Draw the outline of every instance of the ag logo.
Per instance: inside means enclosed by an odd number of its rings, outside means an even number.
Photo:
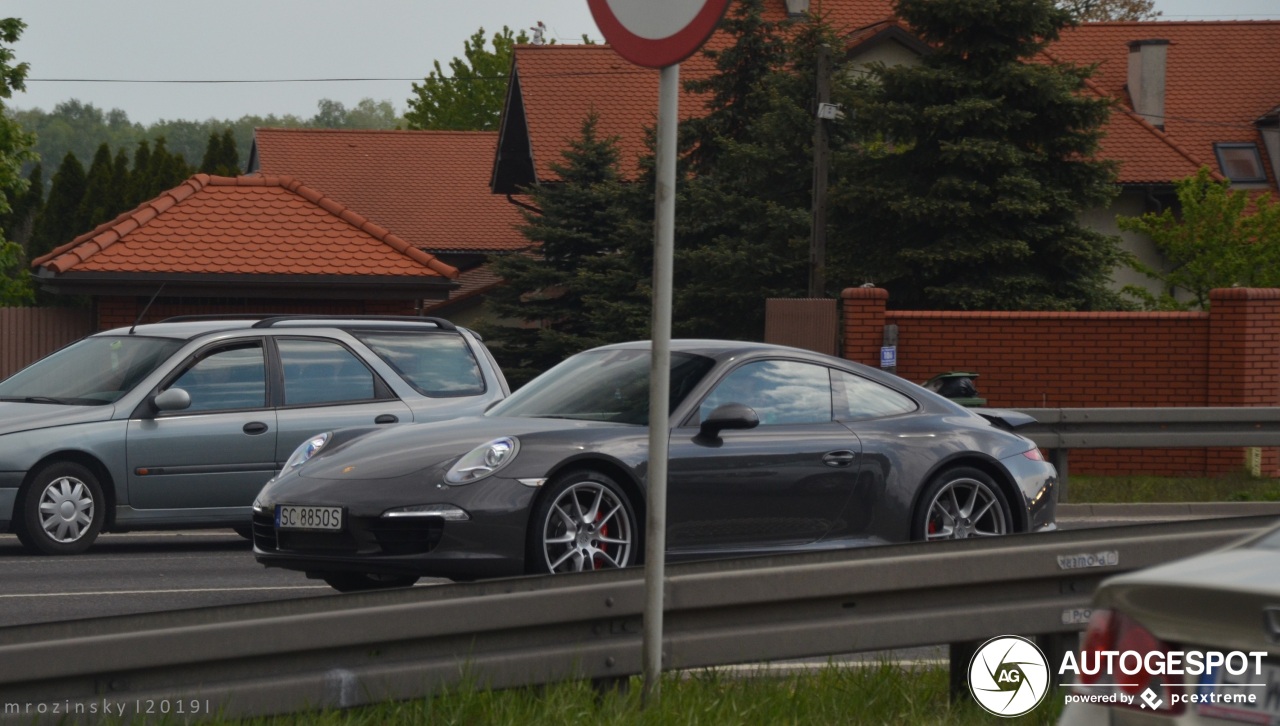
[[[987,641],[978,649],[970,663],[968,680],[971,693],[976,702],[993,715],[1005,717],[1016,717],[1027,713],[1039,706],[1047,694],[1049,683],[1048,662],[1042,651],[1031,641],[1018,636],[1000,636]]]

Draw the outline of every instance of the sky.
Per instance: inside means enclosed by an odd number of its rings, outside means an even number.
[[[247,114],[313,116],[321,99],[333,99],[351,107],[363,99],[388,100],[403,114],[414,82],[427,75],[436,59],[447,69],[448,60],[462,55],[464,40],[482,26],[488,36],[505,26],[526,30],[541,20],[558,42],[579,42],[583,35],[602,40],[584,0],[205,0],[0,0],[0,16],[21,18],[28,26],[14,48],[17,61],[31,63],[27,89],[6,103],[11,107],[52,109],[57,103],[74,98],[106,110],[121,108],[134,121],[236,119]],[[1280,19],[1278,0],[1155,0],[1166,20]],[[68,82],[54,79],[95,79],[113,81],[268,81],[335,78],[388,79],[335,82],[176,83]]]

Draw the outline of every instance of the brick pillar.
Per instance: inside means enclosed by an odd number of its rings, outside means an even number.
[[[842,292],[843,316],[843,356],[847,359],[873,366],[878,366],[885,321],[885,312],[888,295],[886,290],[879,288],[848,288]]]
[[[1231,288],[1211,290],[1209,356],[1208,406],[1280,406],[1280,289]],[[1244,463],[1237,454],[1210,454],[1210,469],[1225,470],[1237,469]],[[1263,449],[1262,472],[1265,476],[1280,476],[1280,460],[1275,449]]]

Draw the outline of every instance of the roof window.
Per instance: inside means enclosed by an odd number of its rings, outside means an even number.
[[[1258,148],[1256,142],[1246,143],[1215,143],[1214,147],[1222,173],[1233,183],[1265,183],[1267,179]]]

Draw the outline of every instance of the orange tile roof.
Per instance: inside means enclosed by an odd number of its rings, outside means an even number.
[[[1257,142],[1270,177],[1271,173],[1264,144],[1253,122],[1280,103],[1280,75],[1272,71],[1280,57],[1280,22],[1270,21],[1089,23],[1066,31],[1048,50],[1053,57],[1080,65],[1098,64],[1092,81],[1107,95],[1131,108],[1126,86],[1130,40],[1163,39],[1171,41],[1167,51],[1165,116],[1163,136],[1197,168],[1202,164],[1218,171],[1214,142]],[[1124,128],[1130,125],[1117,111],[1103,143],[1105,156],[1122,161],[1121,182],[1171,181],[1188,175],[1180,164],[1169,164],[1169,155],[1150,154],[1145,142],[1132,146],[1130,142],[1141,137]]]
[[[457,277],[458,271],[333,199],[291,177],[270,175],[232,178],[197,174],[173,189],[32,261],[32,266],[56,274],[78,272],[407,277]]]
[[[557,179],[550,164],[563,162],[562,152],[570,139],[579,139],[583,120],[593,110],[599,114],[598,137],[618,136],[621,168],[625,175],[637,172],[639,159],[647,155],[644,128],[656,126],[659,71],[631,65],[606,45],[582,46],[516,46],[514,54],[514,75],[518,77],[536,176],[540,182]],[[842,35],[888,18],[892,13],[892,0],[811,0],[810,11],[823,17]],[[680,64],[681,81],[710,76],[715,64],[700,52]],[[680,114],[683,119],[702,114],[705,99],[681,90]],[[766,0],[765,18],[776,21],[786,18],[785,0]],[[730,38],[719,31],[706,44],[709,49],[728,47]]]
[[[524,222],[517,207],[489,190],[489,178],[497,137],[495,132],[410,131],[381,131],[259,128],[255,132],[255,172],[290,175],[377,222],[418,247],[433,252],[490,252],[523,249],[531,243],[515,228]]]

